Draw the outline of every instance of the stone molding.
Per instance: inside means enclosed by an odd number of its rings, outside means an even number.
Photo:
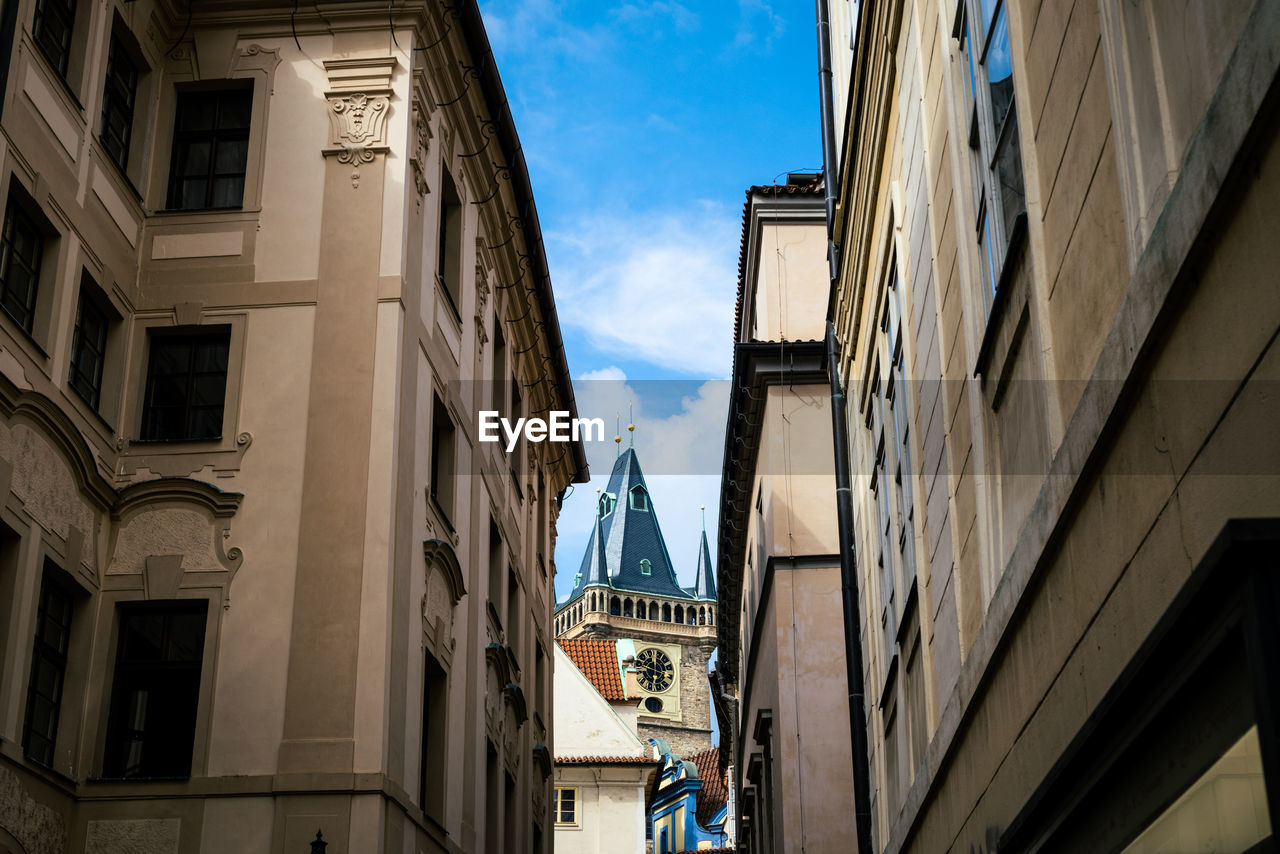
[[[330,130],[328,145],[323,151],[324,156],[335,156],[339,163],[353,165],[351,179],[353,188],[359,187],[360,165],[374,162],[377,154],[389,152],[386,127],[392,92],[390,82],[396,63],[395,57],[374,57],[324,61],[324,65],[329,78],[330,90],[326,92]]]

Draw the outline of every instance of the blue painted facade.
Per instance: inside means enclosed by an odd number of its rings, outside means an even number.
[[[728,816],[728,803],[713,804],[699,803],[704,796],[704,781],[695,762],[672,752],[668,744],[660,739],[649,739],[656,754],[663,762],[655,787],[650,813],[650,831],[654,854],[676,854],[680,852],[697,850],[699,846],[717,848],[727,845],[726,823]],[[703,813],[705,826],[698,821],[699,812]]]

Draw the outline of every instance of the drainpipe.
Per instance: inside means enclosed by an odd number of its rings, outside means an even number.
[[[831,401],[837,499],[837,513],[846,663],[854,787],[854,806],[858,854],[873,854],[871,832],[870,788],[863,674],[863,660],[860,642],[860,620],[856,584],[856,561],[854,549],[853,518],[846,404],[839,377],[839,362],[834,323],[827,321],[826,343]]]
[[[824,169],[824,195],[826,219],[828,228],[828,256],[830,271],[830,280],[834,283],[837,277],[840,263],[839,248],[834,235],[838,164],[836,153],[833,108],[833,84],[830,42],[830,18],[827,0],[816,0],[822,146]]]

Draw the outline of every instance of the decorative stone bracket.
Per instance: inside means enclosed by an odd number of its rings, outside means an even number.
[[[389,152],[386,127],[392,92],[390,82],[397,61],[392,57],[374,57],[324,61],[324,65],[330,81],[330,91],[326,92],[330,129],[328,145],[323,151],[324,155],[336,157],[339,163],[352,165],[352,188],[359,187],[360,165],[374,162],[376,154]]]

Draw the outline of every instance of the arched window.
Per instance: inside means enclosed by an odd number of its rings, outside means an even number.
[[[623,616],[628,617],[633,617],[634,613],[633,600],[630,598],[625,598],[623,606]]]
[[[642,599],[636,602],[636,612],[635,616],[640,619],[646,619],[646,604]]]
[[[631,509],[649,512],[649,501],[647,496],[647,492],[643,486],[638,485],[630,490],[630,505]]]
[[[698,625],[707,625],[707,616],[705,607],[700,607],[698,613]]]
[[[642,559],[640,562],[640,567],[642,575],[652,575],[651,562],[647,559]]]
[[[662,621],[668,623],[672,622],[672,613],[670,603],[664,603],[662,606]]]
[[[659,606],[656,601],[651,601],[649,607],[650,620],[659,620],[660,617]]]
[[[610,600],[610,614],[614,616],[621,616],[621,602],[619,596],[613,596]]]
[[[708,625],[714,625],[714,608],[708,608]]]
[[[675,623],[682,624],[684,623],[684,611],[683,606],[677,605],[674,610],[674,619]]]
[[[612,513],[616,505],[616,496],[611,493],[605,492],[601,494],[598,507],[600,519]]]
[[[691,605],[687,612],[687,621],[688,625],[697,625],[697,615],[695,610]]]

